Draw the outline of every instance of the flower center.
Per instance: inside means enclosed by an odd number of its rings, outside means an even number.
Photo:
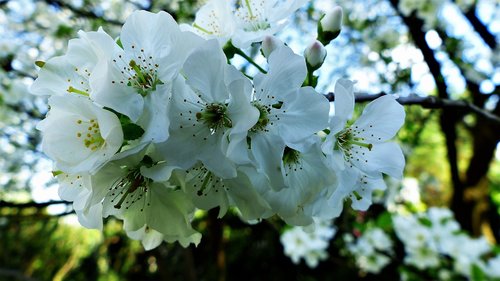
[[[335,149],[339,149],[343,151],[345,154],[349,154],[349,152],[351,149],[353,145],[358,145],[356,146],[367,148],[370,152],[373,147],[373,144],[369,143],[364,143],[364,138],[356,137],[356,136],[351,128],[347,128],[340,132],[336,135],[337,139],[337,142],[335,146]]]
[[[206,107],[196,114],[197,121],[201,122],[204,124],[214,133],[219,130],[225,128],[232,128],[232,123],[231,119],[227,116],[227,105],[219,103],[210,103]]]
[[[243,21],[244,25],[244,30],[252,32],[253,31],[265,30],[270,28],[270,24],[266,18],[262,15],[264,8],[264,1],[245,0],[243,4],[239,4],[235,12],[236,17]]]
[[[84,146],[92,151],[96,151],[104,146],[105,142],[100,133],[99,125],[95,119],[92,119],[88,121],[84,121],[80,119],[75,122],[82,127],[86,129],[77,132],[77,138],[82,139]]]
[[[287,146],[286,146],[284,150],[284,153],[282,159],[284,164],[287,165],[294,165],[299,163],[300,157],[300,152],[291,148]]]
[[[120,64],[119,68],[122,75],[124,76],[125,80],[119,81],[111,81],[112,84],[120,84],[129,86],[134,88],[141,96],[145,96],[152,91],[155,91],[157,86],[164,83],[159,79],[158,74],[159,65],[153,62],[153,56],[146,56],[144,49],[141,49],[139,55],[133,57],[136,58],[129,60],[128,63],[124,60],[122,55],[118,55],[118,60],[114,59],[114,63]],[[132,49],[136,49],[136,47],[132,45]]]
[[[143,198],[144,194],[148,191],[150,180],[142,176],[139,169],[134,169],[136,170],[131,171],[124,177],[119,180],[111,189],[111,196],[113,196],[110,203],[116,203],[112,206],[117,209],[121,209],[123,205],[127,210],[133,204]],[[140,211],[144,211],[144,207],[142,207]],[[147,206],[151,205],[147,202]]]
[[[221,178],[217,177],[213,173],[209,171],[202,165],[198,165],[188,171],[187,181],[195,188],[197,196],[206,196],[212,191],[217,193],[221,190],[227,190]]]
[[[252,102],[253,106],[257,108],[259,111],[259,118],[257,122],[250,130],[252,132],[264,131],[267,126],[268,125],[270,120],[269,121],[268,114],[270,113],[271,109],[263,105],[256,102]]]

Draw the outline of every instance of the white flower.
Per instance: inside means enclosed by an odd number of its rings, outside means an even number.
[[[291,225],[308,225],[312,223],[314,218],[330,219],[336,217],[340,212],[340,208],[335,208],[328,205],[326,201],[337,186],[335,174],[329,171],[325,163],[320,149],[319,140],[302,151],[295,150],[288,147],[285,148],[280,168],[277,172],[283,179],[285,187],[276,191],[264,184],[257,185],[256,187],[263,196],[269,203],[273,210],[286,222]],[[259,176],[250,174],[249,177],[252,178]]]
[[[500,255],[495,256],[495,257],[488,260],[485,269],[485,271],[488,276],[495,278],[500,278]]]
[[[138,124],[146,131],[143,137],[145,141],[161,142],[168,138],[169,121],[167,117],[171,85],[188,55],[198,46],[203,43],[203,39],[190,32],[181,32],[176,22],[169,14],[162,12],[155,14],[144,11],[137,11],[127,18],[120,35],[120,42],[124,49],[118,49],[112,56],[100,61],[98,66],[90,78],[90,84],[92,89],[91,98],[97,102],[129,117],[131,121]]]
[[[234,14],[237,28],[232,37],[232,41],[233,45],[239,48],[245,48],[254,42],[260,42],[267,35],[272,35],[281,30],[287,23],[287,18],[308,1],[302,0],[231,0],[233,6],[235,10]]]
[[[148,155],[150,147],[142,144],[119,155],[91,177],[92,194],[89,200],[102,204],[103,211],[102,216],[107,217],[112,215],[124,221],[124,228],[128,235],[142,240],[146,247],[153,247],[158,245],[158,235],[154,232],[150,235],[149,230],[153,230],[162,234],[162,239],[168,242],[178,241],[182,246],[186,247],[191,243],[198,244],[201,238],[200,234],[192,229],[190,221],[195,209],[193,204],[185,193],[169,181],[172,173],[177,167],[168,165],[164,160],[159,164]]]
[[[73,202],[73,208],[81,225],[88,228],[93,228],[101,230],[103,225],[102,218],[102,204],[98,204],[101,202],[92,202],[91,197],[92,197],[91,176],[83,174],[73,175],[62,173],[56,176],[59,184],[58,194],[62,200]]]
[[[339,199],[347,195],[352,199],[354,208],[365,210],[371,203],[371,194],[373,189],[385,189],[385,184],[382,178],[382,172],[394,178],[401,179],[405,161],[401,149],[396,143],[386,141],[394,136],[404,122],[405,113],[403,107],[391,96],[386,95],[377,99],[366,106],[361,116],[350,126],[344,127],[348,120],[353,116],[354,105],[353,82],[341,78],[335,85],[335,113],[330,122],[330,132],[323,144],[322,148],[332,168],[339,171],[340,188],[332,198],[332,204],[339,204]]]
[[[385,266],[391,262],[391,256],[393,252],[392,247],[393,246],[392,242],[382,229],[376,228],[368,228],[355,242],[352,236],[349,235],[344,237],[348,251],[353,255],[359,268],[364,271],[376,274],[380,272]]]
[[[80,37],[69,41],[67,53],[63,56],[55,57],[48,60],[38,73],[38,78],[35,80],[30,89],[31,93],[37,95],[58,95],[63,96],[69,93],[86,96],[91,95],[91,88],[89,84],[90,76],[99,60],[109,57],[113,52],[119,48],[112,38],[101,29],[97,32],[85,32],[81,31],[78,33]]]
[[[392,250],[393,244],[389,237],[382,229],[378,228],[372,228],[365,232],[363,235],[370,243],[376,249],[382,251],[391,252]]]
[[[234,16],[231,10],[231,2],[226,0],[210,0],[205,3],[198,11],[196,14],[195,20],[192,26],[185,25],[181,25],[182,29],[190,30],[207,39],[217,39],[220,43],[221,46],[225,45],[227,41],[229,41],[236,28]]]
[[[328,100],[310,87],[302,87],[307,71],[304,58],[295,54],[289,47],[284,46],[273,51],[268,59],[269,65],[269,72],[265,74],[258,73],[254,78],[255,96],[252,103],[259,111],[260,115],[257,123],[250,131],[250,158],[259,171],[266,174],[274,190],[279,190],[285,186],[284,180],[285,172],[282,168],[283,153],[286,146],[292,149],[301,151],[314,141],[314,134],[327,126],[329,107]]]
[[[332,239],[336,232],[335,228],[325,221],[317,221],[312,225],[312,229],[306,229],[303,227],[293,227],[283,232],[280,238],[280,240],[284,248],[284,253],[296,264],[300,263],[300,259],[304,259],[309,268],[315,268],[321,260],[328,258],[328,252],[326,251],[329,245],[329,241]]]
[[[185,172],[175,172],[183,189],[190,197],[196,207],[204,210],[208,210],[219,206],[219,218],[223,217],[227,211],[229,207],[236,207],[239,211],[241,218],[246,221],[258,219],[271,215],[269,205],[255,189],[247,176],[239,171],[237,177],[230,179],[223,179],[216,176],[199,163]]]
[[[238,48],[248,48],[252,42],[261,42],[265,36],[272,35],[279,31],[286,25],[288,17],[299,8],[307,2],[304,0],[231,0],[210,0],[197,12],[195,21],[193,24],[193,30],[206,38],[218,38],[223,46],[230,38],[233,45]]]
[[[65,96],[52,96],[49,100],[49,104],[51,108],[46,118],[39,123],[37,127],[42,133],[42,151],[55,161],[55,169],[71,174],[82,173],[92,173],[108,161],[120,148],[123,142],[123,134],[120,123],[116,115],[94,104],[87,98],[78,96],[69,95]]]
[[[172,122],[170,139],[158,147],[165,157],[172,160],[175,164],[185,169],[192,167],[198,160],[202,162],[206,168],[221,178],[236,178],[236,165],[228,159],[226,155],[239,155],[238,150],[246,149],[246,138],[248,130],[257,122],[259,111],[250,104],[251,82],[232,66],[228,65],[226,57],[215,40],[210,40],[202,47],[193,52],[186,62],[183,68],[183,76],[177,79],[173,89],[172,104],[170,115]]]

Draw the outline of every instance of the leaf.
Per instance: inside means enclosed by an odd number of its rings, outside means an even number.
[[[471,269],[472,279],[474,281],[484,281],[486,280],[486,276],[485,274],[478,265],[474,264],[473,264]]]
[[[123,124],[122,127],[125,141],[126,140],[134,140],[140,138],[144,133],[144,129],[142,129],[139,125],[132,123],[126,123],[128,124]]]

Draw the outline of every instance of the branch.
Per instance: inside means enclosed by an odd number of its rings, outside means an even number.
[[[92,11],[85,10],[79,9],[69,4],[59,0],[45,0],[45,2],[49,5],[56,7],[68,9],[76,15],[82,17],[92,19],[100,19],[106,22],[107,23],[120,26],[123,25],[123,22],[116,20],[104,18],[104,17],[99,15]]]
[[[496,37],[490,32],[485,24],[477,17],[476,12],[476,4],[473,4],[467,11],[463,12],[464,15],[477,33],[478,33],[485,43],[493,50],[495,50],[496,46],[497,46]],[[452,1],[456,3],[456,0]]]
[[[63,204],[64,204],[68,205],[72,203],[70,202],[60,200],[56,201],[50,201],[39,203],[32,201],[24,203],[17,203],[0,200],[0,208],[4,207],[25,208],[29,208],[33,207],[38,208],[42,208],[47,207],[52,205]]]
[[[400,104],[405,105],[418,105],[423,108],[430,109],[449,109],[462,110],[474,113],[490,121],[496,122],[500,124],[500,117],[486,110],[482,109],[470,102],[463,100],[457,100],[441,99],[435,96],[430,96],[422,97],[415,94],[410,95],[405,97],[400,97],[396,99]],[[355,95],[355,101],[360,103],[372,101],[387,94],[385,93],[373,94],[369,94],[361,93]],[[335,94],[331,92],[324,96],[326,96],[330,102],[335,101]]]
[[[0,268],[0,276],[9,277],[14,278],[14,280],[32,281],[36,281],[39,279],[35,279],[31,277],[27,276],[22,272],[17,270],[6,268]]]

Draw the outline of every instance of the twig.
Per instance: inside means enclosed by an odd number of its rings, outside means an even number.
[[[35,279],[25,275],[23,272],[17,270],[0,268],[0,276],[9,277],[13,278],[15,280],[32,281],[36,281],[39,279]]]
[[[68,205],[72,203],[70,202],[59,200],[50,201],[38,203],[33,201],[24,203],[17,203],[0,200],[0,208],[4,207],[25,208],[29,208],[33,207],[37,208],[41,208],[53,205],[61,204],[65,204]]]
[[[119,26],[123,25],[123,22],[116,20],[104,18],[103,16],[99,15],[92,11],[85,10],[79,9],[63,1],[57,0],[45,0],[46,3],[53,6],[67,9],[74,13],[74,14],[85,18],[96,19],[102,19],[104,22],[115,25],[119,25]]]
[[[397,98],[398,102],[403,105],[418,105],[423,108],[430,109],[458,109],[463,110],[474,113],[488,120],[500,123],[500,117],[486,110],[482,109],[470,102],[463,100],[457,100],[441,99],[435,96],[430,96],[422,97],[415,94],[411,95]],[[386,93],[372,94],[366,94],[362,93],[360,94],[356,94],[355,97],[356,102],[367,102],[372,101],[382,96],[387,95]],[[330,102],[335,100],[334,93],[328,93],[326,96]]]
[[[491,32],[490,32],[485,24],[477,17],[476,12],[476,4],[473,4],[468,10],[463,12],[463,14],[467,19],[476,32],[477,32],[486,44],[494,51],[497,45],[495,34],[494,36]],[[456,0],[452,1],[456,3]]]

